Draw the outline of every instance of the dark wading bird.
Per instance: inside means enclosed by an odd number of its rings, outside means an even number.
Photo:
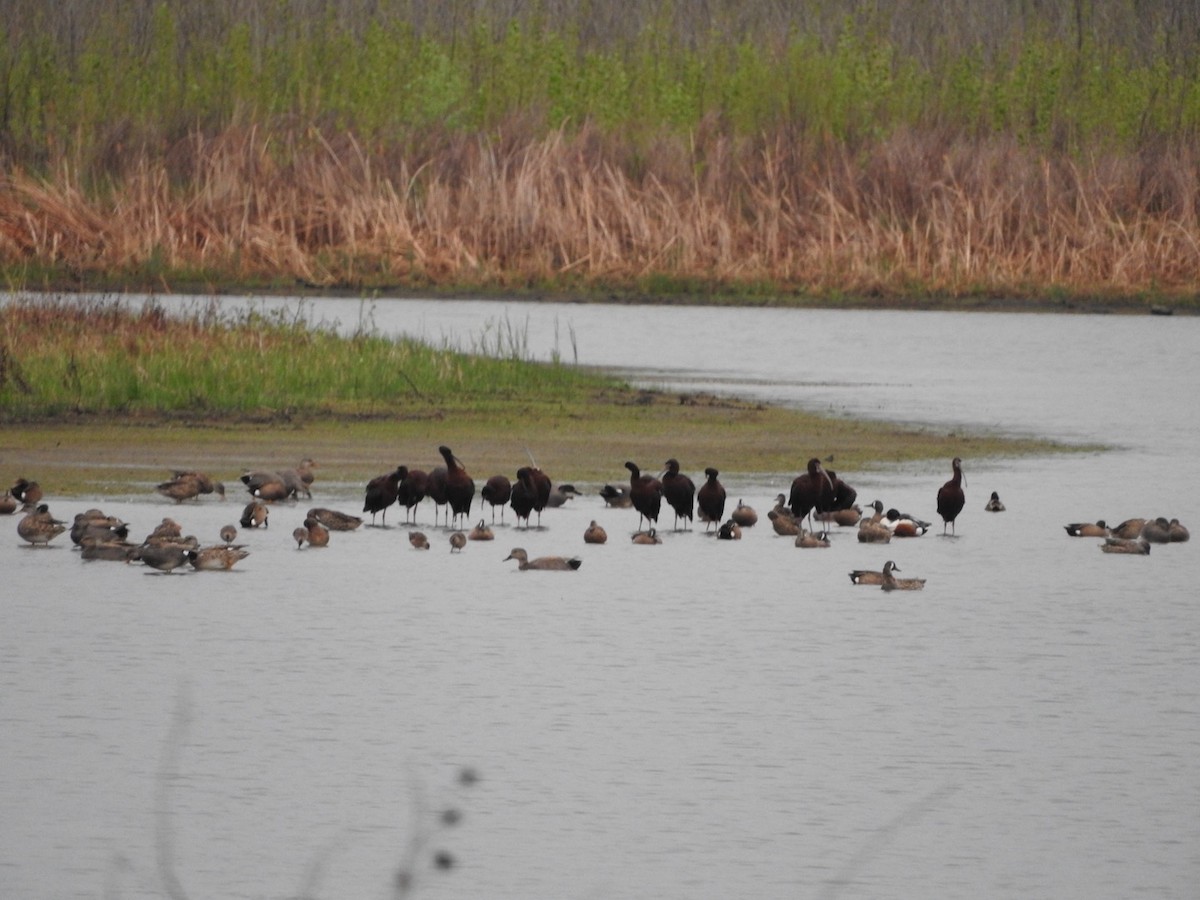
[[[964,479],[961,464],[961,458],[955,457],[952,462],[953,476],[939,490],[937,494],[937,512],[944,520],[943,533],[945,536],[947,525],[955,533],[955,521],[965,504],[965,494],[963,488]]]
[[[399,485],[406,472],[404,466],[398,466],[395,470],[372,478],[367,484],[365,488],[363,512],[371,514],[373,526],[377,514],[382,513],[382,524],[386,527],[386,512],[393,505],[397,503],[399,496]]]
[[[521,467],[517,472],[517,481],[513,484],[510,502],[518,519],[524,518],[528,528],[531,513],[536,512],[538,516],[538,527],[540,528],[540,513],[547,506],[552,489],[551,479],[539,468],[535,466]]]
[[[630,495],[633,507],[639,512],[638,531],[642,530],[642,523],[643,519],[655,525],[661,508],[663,493],[663,486],[659,480],[648,474],[642,474],[638,466],[630,460],[623,465],[630,471]]]
[[[497,506],[500,510],[502,524],[504,520],[504,509],[510,500],[512,491],[512,484],[509,478],[501,473],[489,477],[480,491],[481,501],[487,503],[491,506],[492,518],[492,523],[495,524],[495,517]]]
[[[814,511],[819,513],[832,510],[835,496],[835,485],[829,474],[825,472],[819,459],[811,458],[808,462],[806,471],[793,480],[789,497],[789,503],[793,516],[798,522],[808,518],[810,531],[812,527],[811,515]]]
[[[680,518],[685,520],[685,530],[694,519],[694,507],[696,488],[691,478],[681,472],[679,462],[672,457],[665,462],[666,470],[661,479],[662,494],[675,513],[674,527],[678,531]]]
[[[725,489],[718,479],[719,472],[716,468],[708,467],[705,471],[706,480],[697,491],[697,507],[701,518],[706,524],[706,533],[714,522],[719,525],[723,519],[726,500],[726,493]]]
[[[474,482],[460,462],[453,454],[448,446],[442,445],[438,449],[446,463],[446,496],[452,515],[451,523],[457,527],[460,523],[459,519],[466,520],[469,516],[476,489]]]
[[[398,486],[398,494],[397,503],[405,509],[405,524],[416,524],[416,507],[427,495],[429,479],[429,474],[423,470],[415,469],[409,469],[405,466],[400,466],[401,476]]]

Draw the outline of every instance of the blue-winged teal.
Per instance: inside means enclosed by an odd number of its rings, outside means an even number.
[[[662,543],[662,539],[657,534],[655,528],[652,527],[647,530],[635,532],[631,537],[631,543],[645,545],[657,545]]]
[[[229,570],[238,562],[249,555],[249,551],[238,545],[219,545],[190,550],[186,552],[187,559],[196,570],[216,571]]]
[[[307,517],[314,519],[331,531],[352,531],[360,527],[364,521],[361,517],[328,508],[314,508],[307,511]]]
[[[1135,540],[1139,538],[1147,519],[1143,518],[1131,518],[1122,522],[1117,526],[1111,529],[1111,536],[1122,539]]]
[[[999,497],[998,492],[993,491],[989,499],[984,508],[987,512],[1002,512],[1007,509]]]
[[[1169,520],[1163,517],[1148,520],[1142,527],[1140,537],[1150,543],[1165,544],[1171,541]]]
[[[943,533],[944,535],[948,526],[954,534],[957,517],[965,505],[965,493],[963,489],[964,479],[961,464],[961,458],[955,457],[952,461],[952,477],[939,490],[937,494],[937,512],[944,520]]]
[[[0,515],[10,515],[16,512],[20,504],[18,500],[12,495],[11,490],[6,490],[2,498],[0,496]]]
[[[421,550],[430,550],[430,544],[426,535],[420,531],[409,531],[408,538],[410,544],[414,549]]]
[[[183,565],[187,562],[189,549],[179,544],[173,543],[145,543],[129,552],[129,559],[133,561],[139,561],[152,568],[165,573],[169,573]]]
[[[1170,538],[1171,542],[1184,542],[1188,541],[1190,537],[1190,533],[1186,527],[1180,523],[1179,519],[1173,518],[1169,522],[1170,532]]]
[[[452,553],[461,551],[466,544],[467,540],[466,535],[461,531],[454,531],[449,537],[450,544]]]
[[[848,573],[852,584],[878,586],[883,584],[883,572],[878,570],[854,570]]]
[[[503,561],[517,560],[520,571],[533,570],[562,571],[576,570],[580,568],[582,560],[577,557],[569,558],[558,556],[548,556],[529,559],[526,551],[522,548],[514,548]]]
[[[249,502],[244,509],[240,521],[241,528],[248,528],[269,527],[269,507],[260,500],[255,499]]]
[[[795,539],[795,546],[799,548],[827,548],[831,546],[827,531],[817,532],[802,531]]]
[[[717,538],[720,540],[741,540],[742,536],[742,526],[737,523],[732,517],[720,526],[717,532]]]
[[[869,518],[860,521],[857,536],[858,541],[862,543],[890,543],[892,532],[883,521],[883,506],[881,501],[876,500],[867,507],[873,509],[873,515]]]
[[[614,508],[629,508],[632,504],[632,500],[629,489],[623,486],[618,485],[606,484],[599,492],[600,496],[604,499],[606,506]]]
[[[1069,536],[1078,537],[1108,537],[1110,534],[1110,530],[1103,519],[1093,523],[1074,523],[1063,526]]]
[[[732,521],[742,528],[750,528],[755,526],[758,521],[758,515],[755,509],[739,499],[730,517]]]
[[[583,536],[585,543],[596,544],[604,544],[607,540],[607,534],[604,528],[598,524],[595,520],[591,520],[590,524],[585,531]]]
[[[787,497],[781,493],[776,496],[775,506],[767,514],[775,533],[781,536],[789,536],[794,537],[800,535],[801,527],[786,504]]]
[[[488,526],[482,518],[477,525],[467,534],[468,540],[477,541],[489,541],[494,540],[495,535],[493,529]]]
[[[1149,555],[1151,547],[1149,542],[1140,538],[1128,539],[1130,538],[1108,537],[1100,547],[1102,552],[1114,554]]]

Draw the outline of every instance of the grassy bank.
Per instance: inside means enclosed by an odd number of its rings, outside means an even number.
[[[318,461],[322,480],[358,484],[399,464],[430,468],[437,463],[436,446],[448,443],[476,476],[513,471],[532,457],[558,480],[624,481],[626,458],[653,469],[674,455],[691,470],[714,464],[729,477],[747,473],[798,473],[810,455],[831,456],[843,471],[904,460],[1015,455],[1056,449],[1045,442],[945,433],[833,418],[724,399],[645,392],[563,362],[542,365],[525,360],[520,337],[490,338],[472,355],[367,335],[343,339],[295,321],[250,318],[222,319],[210,314],[171,318],[154,306],[136,314],[117,305],[31,302],[0,307],[0,402],[6,425],[0,432],[0,457],[9,478],[36,477],[51,494],[140,491],[174,467],[201,467],[230,480],[247,468],[293,464],[305,455]]]
[[[1120,0],[1009,7],[841,0],[812,4],[532,3],[505,9],[458,0],[439,5],[345,0],[247,8],[236,3],[100,4],[68,0],[51,13],[38,4],[9,0],[11,26],[0,31],[0,274],[11,288],[316,287],[387,291],[525,291],[594,296],[717,296],[728,302],[960,304],[1011,296],[1060,309],[1064,303],[1197,308],[1200,264],[1200,14],[1185,3],[1145,9]]]

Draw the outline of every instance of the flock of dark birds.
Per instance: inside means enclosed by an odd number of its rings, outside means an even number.
[[[165,573],[189,564],[196,570],[229,570],[249,553],[237,542],[238,528],[231,523],[220,530],[220,543],[203,545],[168,516],[140,542],[130,541],[128,524],[95,508],[76,515],[72,524],[52,517],[39,483],[19,477],[0,500],[0,514],[22,513],[17,525],[18,536],[33,546],[44,546],[66,531],[85,559],[140,563]],[[797,548],[830,547],[829,526],[857,527],[859,543],[890,543],[891,539],[921,537],[932,524],[873,500],[865,515],[854,489],[814,457],[767,514],[775,533],[794,537]],[[607,484],[598,492],[608,507],[634,509],[640,516],[633,543],[661,544],[657,529],[664,501],[674,515],[673,529],[690,529],[697,518],[721,540],[738,540],[759,521],[757,512],[739,500],[726,518],[727,496],[716,468],[707,468],[699,488],[672,457],[658,477],[642,471],[633,461],[624,463],[629,475],[628,484]],[[428,498],[434,504],[434,528],[444,516],[452,553],[461,551],[469,541],[495,540],[494,531],[483,518],[466,530],[476,492],[475,482],[448,446],[437,448],[444,463],[427,471],[403,466],[371,479],[365,486],[363,512],[385,527],[388,512],[399,506],[407,524],[416,525],[417,506]],[[519,467],[514,480],[502,474],[490,476],[478,491],[481,503],[490,505],[492,524],[511,507],[518,528],[540,527],[542,512],[580,495],[571,484],[556,485],[537,465]],[[312,498],[314,460],[304,459],[294,468],[272,471],[246,471],[239,478],[251,496],[238,521],[242,529],[267,528],[273,504]],[[1065,525],[1068,536],[1102,538],[1102,552],[1147,555],[1152,544],[1188,541],[1190,534],[1177,518],[1130,519],[1111,529],[1104,521]],[[365,518],[325,507],[314,507],[292,534],[298,548],[328,546],[331,532],[356,530]],[[180,470],[155,489],[178,504],[210,494],[225,498],[225,485],[201,472]],[[952,477],[937,491],[936,506],[945,534],[955,534],[956,521],[966,502],[961,458],[952,460]],[[853,584],[876,585],[886,591],[923,589],[925,578],[895,577],[900,570],[890,559],[881,570],[856,570],[849,573]],[[516,560],[519,570],[576,570],[582,563],[578,557],[547,556],[531,558],[518,546],[504,560]],[[594,519],[583,534],[584,543],[604,544],[606,532]],[[414,529],[408,532],[409,543],[418,551],[431,548],[426,533]],[[983,509],[992,513],[1006,510],[995,491]]]

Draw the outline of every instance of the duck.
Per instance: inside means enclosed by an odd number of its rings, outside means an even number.
[[[158,571],[165,573],[170,573],[187,562],[189,549],[177,543],[144,543],[130,551],[129,557],[130,561],[140,561],[144,564]]]
[[[560,484],[553,487],[549,495],[546,505],[550,508],[556,508],[564,506],[567,502],[581,495],[577,489],[571,484]]]
[[[219,535],[222,542],[227,545],[231,545],[236,539],[238,532],[236,527],[232,524],[228,524],[220,528]]]
[[[129,526],[117,517],[107,515],[98,509],[91,509],[75,515],[69,534],[72,542],[79,547],[86,540],[100,541],[121,540],[127,539],[129,532]]]
[[[888,510],[884,518],[883,523],[892,533],[896,537],[920,537],[929,531],[929,523],[901,513],[894,508]]]
[[[828,532],[816,532],[802,531],[795,539],[795,546],[799,548],[827,548],[831,546],[828,534]]]
[[[298,498],[302,496],[306,499],[311,499],[311,486],[315,478],[313,470],[318,465],[312,458],[303,458],[295,468],[281,470],[277,473],[286,487],[289,496],[293,496]]]
[[[1002,512],[1007,509],[999,497],[998,492],[993,491],[988,501],[985,505],[984,510],[990,512]]]
[[[731,519],[738,525],[744,528],[752,527],[758,523],[758,514],[751,506],[746,505],[740,498],[731,515]]]
[[[307,530],[307,541],[310,547],[324,547],[328,546],[330,538],[330,532],[328,528],[315,518],[311,517],[306,517],[303,523],[303,527]]]
[[[1132,518],[1124,521],[1115,527],[1111,529],[1111,536],[1124,539],[1135,540],[1140,537],[1141,532],[1147,520],[1144,518]]]
[[[1164,516],[1146,521],[1141,530],[1140,537],[1150,543],[1165,544],[1171,542],[1170,531],[1170,523]]]
[[[248,528],[269,527],[269,507],[260,500],[256,499],[249,502],[244,509],[239,521],[242,528]]]
[[[640,531],[636,532],[632,535],[631,539],[634,544],[652,545],[661,544],[662,540],[657,534],[655,528],[651,527],[646,531]]]
[[[599,495],[604,499],[606,506],[614,508],[627,508],[632,506],[632,498],[627,488],[617,485],[607,484],[599,491]]]
[[[883,522],[883,506],[881,501],[876,500],[868,506],[875,511],[870,518],[860,521],[857,536],[858,541],[862,543],[889,543],[893,532]]]
[[[468,540],[477,541],[487,541],[494,540],[495,535],[493,529],[488,526],[482,518],[477,525],[467,535]]]
[[[423,532],[417,531],[409,531],[408,536],[409,542],[414,549],[421,550],[426,550],[430,549],[430,544],[427,537]]]
[[[889,560],[884,564],[881,589],[885,591],[902,590],[922,590],[926,582],[924,578],[906,578],[896,579],[893,573],[901,571],[894,562]]]
[[[204,495],[215,493],[223,500],[225,496],[225,488],[222,482],[216,481],[203,472],[191,470],[173,470],[170,479],[157,485],[155,491],[179,503]]]
[[[604,528],[597,523],[596,520],[591,520],[590,524],[585,530],[583,537],[585,543],[594,544],[604,544],[607,540],[607,534]]]
[[[85,538],[80,547],[80,559],[90,561],[97,560],[129,562],[131,553],[139,546],[127,541],[118,539],[112,540],[101,540]]]
[[[259,471],[244,472],[239,478],[245,485],[251,496],[259,500],[270,503],[286,500],[294,495],[294,487],[290,487],[279,472]]]
[[[38,505],[33,511],[27,513],[17,524],[17,532],[20,537],[34,546],[48,546],[50,541],[68,529],[65,522],[55,519],[49,511],[49,506],[43,503]]]
[[[514,548],[503,561],[518,560],[518,567],[520,571],[533,570],[560,571],[568,571],[580,569],[582,561],[579,557],[568,558],[560,556],[548,556],[529,559],[526,551],[522,548]]]
[[[9,515],[14,514],[20,505],[17,499],[12,494],[10,489],[5,491],[3,497],[0,497],[0,515]]]
[[[1169,523],[1169,533],[1171,542],[1187,542],[1190,538],[1190,531],[1176,518],[1172,518]]]
[[[852,570],[849,575],[852,584],[878,586],[883,584],[883,572],[878,570]]]
[[[1109,537],[1110,531],[1104,520],[1098,520],[1094,523],[1083,522],[1081,523],[1072,523],[1064,526],[1068,535],[1074,537]]]
[[[144,543],[167,543],[177,541],[182,538],[182,527],[178,522],[169,517],[164,517],[145,538]]]
[[[828,524],[833,524],[844,527],[853,527],[859,523],[863,514],[861,507],[855,503],[847,507],[818,513],[813,517],[818,521]]]
[[[308,530],[302,526],[298,526],[293,530],[292,535],[293,539],[297,542],[298,549],[301,549],[308,540]]]
[[[23,510],[34,511],[44,496],[42,488],[38,482],[19,477],[10,488],[11,495],[21,502]]]
[[[1149,542],[1141,538],[1133,538],[1107,537],[1100,546],[1101,552],[1116,554],[1149,555],[1151,546]]]
[[[212,571],[228,571],[238,562],[249,555],[249,551],[240,545],[224,544],[189,550],[185,552],[186,557],[195,570]]]
[[[742,540],[742,526],[737,523],[732,517],[720,526],[717,532],[717,538],[720,540]]]
[[[307,517],[312,518],[331,531],[352,531],[360,527],[364,520],[360,517],[332,509],[319,507],[308,510]]]
[[[767,514],[775,533],[781,536],[797,536],[802,532],[799,524],[786,504],[787,497],[781,493],[777,495],[775,506]]]
[[[454,531],[449,537],[449,541],[452,553],[461,551],[466,544],[467,539],[465,534],[461,531]]]

